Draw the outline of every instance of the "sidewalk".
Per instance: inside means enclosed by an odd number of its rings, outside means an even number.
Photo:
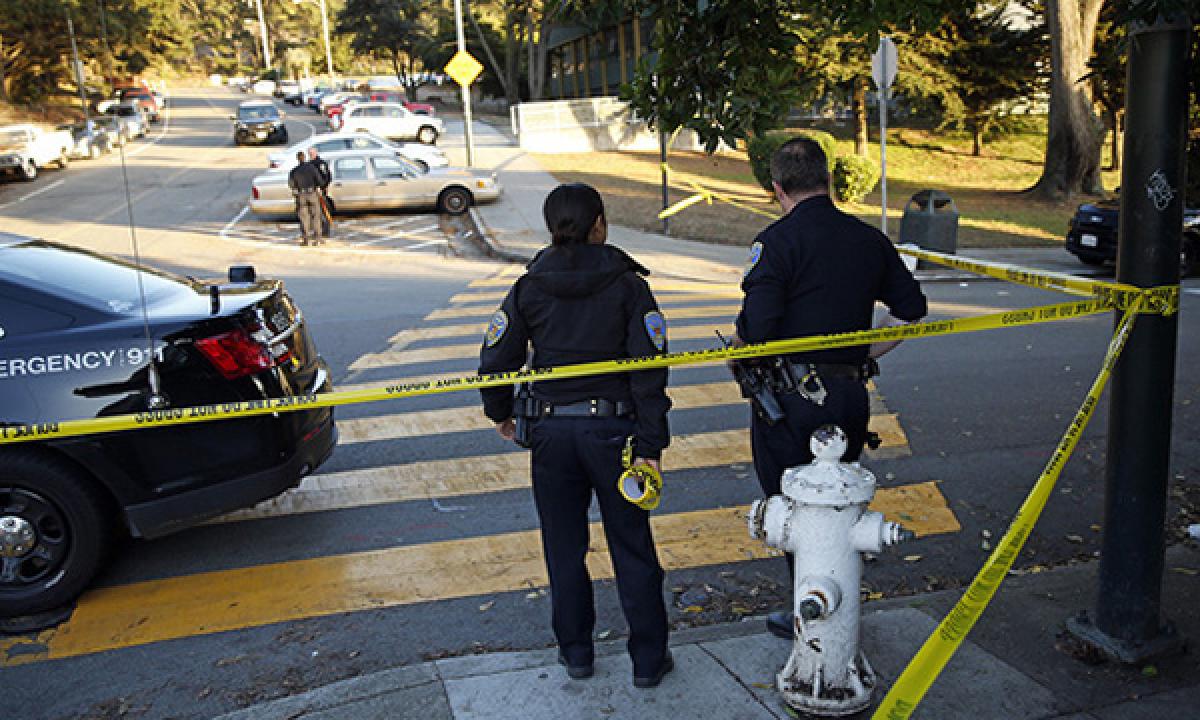
[[[627,718],[638,720],[690,720],[694,718],[765,720],[789,718],[772,684],[790,651],[790,644],[767,633],[760,617],[741,622],[675,632],[670,641],[677,666],[658,689],[638,690],[630,684],[631,667],[621,640],[598,643],[595,677],[571,681],[556,661],[556,649],[457,657],[362,676],[222,716],[221,720],[556,720]],[[994,601],[912,716],[931,720],[1053,718],[1076,720],[1132,720],[1195,717],[1200,703],[1200,659],[1194,654],[1175,657],[1144,668],[1086,664],[1056,649],[1056,638],[1066,618],[1094,604],[1096,563],[1007,578]],[[862,647],[879,675],[876,703],[959,596],[958,590],[870,602],[863,607]],[[1167,554],[1163,606],[1184,637],[1200,638],[1200,552],[1193,546],[1172,548]]]

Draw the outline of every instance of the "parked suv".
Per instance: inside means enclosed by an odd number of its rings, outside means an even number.
[[[271,143],[286,144],[288,140],[288,132],[284,122],[284,116],[271,101],[248,101],[240,104],[236,114],[230,115],[230,119],[234,121],[234,140],[237,145],[252,143]]]
[[[0,232],[0,433],[9,436],[26,427],[60,421],[136,413],[171,415],[185,408],[329,392],[329,374],[298,309],[279,280],[258,280],[251,267],[231,268],[228,280],[202,282],[66,246]],[[257,503],[295,486],[330,455],[337,437],[331,409],[312,410],[0,445],[0,618],[51,610],[73,600],[99,572],[117,533],[151,539]]]
[[[1116,262],[1119,213],[1119,199],[1113,199],[1080,205],[1070,221],[1065,243],[1066,249],[1085,264],[1098,266]],[[1200,208],[1184,208],[1184,226],[1181,247],[1181,277],[1186,277],[1197,270],[1200,265]]]
[[[398,103],[386,103],[366,102],[346,106],[340,116],[331,118],[331,125],[335,130],[350,131],[367,131],[379,136],[391,139],[415,139],[426,144],[434,144],[439,136],[445,131],[442,119],[413,113]]]

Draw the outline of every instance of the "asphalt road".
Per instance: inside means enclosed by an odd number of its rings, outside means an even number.
[[[342,442],[330,461],[295,493],[242,514],[153,542],[128,542],[68,627],[21,641],[0,641],[0,683],[9,712],[23,718],[200,718],[349,676],[450,654],[542,647],[552,642],[531,497],[521,481],[525,458],[488,429],[473,394],[460,393],[339,410]],[[881,451],[867,461],[901,518],[925,528],[924,537],[869,562],[863,591],[891,596],[967,583],[1050,455],[1099,366],[1111,327],[1110,318],[1099,317],[1040,327],[909,342],[887,357],[874,399],[877,428],[892,428]],[[227,115],[240,96],[205,89],[176,98],[169,129],[131,148],[128,170],[142,257],[191,274],[222,274],[228,264],[255,264],[261,274],[286,278],[342,388],[417,376],[471,373],[480,327],[513,274],[509,266],[435,253],[369,254],[248,245],[220,234],[243,207],[248,180],[263,165],[264,150],[232,147]],[[655,515],[674,624],[726,622],[774,608],[787,596],[783,564],[749,540],[735,509],[758,496],[744,444],[748,413],[720,367],[673,370],[675,456],[669,457],[665,498]],[[44,174],[36,183],[0,185],[0,211],[7,229],[119,254],[131,253],[120,164],[109,159]],[[1018,564],[1019,572],[1089,558],[1099,549],[1105,439],[1103,404]],[[1200,349],[1194,316],[1200,297],[1183,295],[1174,436],[1172,513],[1197,505],[1199,378],[1190,360]],[[655,289],[672,323],[673,350],[712,347],[710,327],[726,327],[736,301],[725,289],[664,284]],[[928,284],[937,318],[1060,302],[1060,296],[993,282]],[[625,629],[611,579],[597,581],[598,636],[619,637]],[[304,137],[306,114],[295,110],[287,118],[292,138]],[[609,577],[601,561],[593,573]]]

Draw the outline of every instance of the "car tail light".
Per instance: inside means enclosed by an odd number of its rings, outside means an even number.
[[[259,188],[256,186],[252,186],[252,195],[253,199],[257,200],[261,199],[260,194]]]
[[[280,162],[276,160],[271,160],[269,166],[271,168],[276,168],[280,167]],[[257,194],[255,197],[257,198]]]
[[[233,380],[270,369],[276,365],[271,353],[265,345],[254,338],[244,329],[238,329],[229,332],[196,340],[196,346],[226,379]]]

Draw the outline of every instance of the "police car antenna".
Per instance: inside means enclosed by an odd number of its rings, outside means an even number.
[[[134,214],[125,154],[124,143],[120,143],[119,149],[130,236],[143,323],[143,328],[147,346],[147,374],[150,393],[146,403],[150,410],[165,406],[166,402],[165,398],[161,393],[161,383],[156,364],[153,339],[150,328],[146,295]]]

